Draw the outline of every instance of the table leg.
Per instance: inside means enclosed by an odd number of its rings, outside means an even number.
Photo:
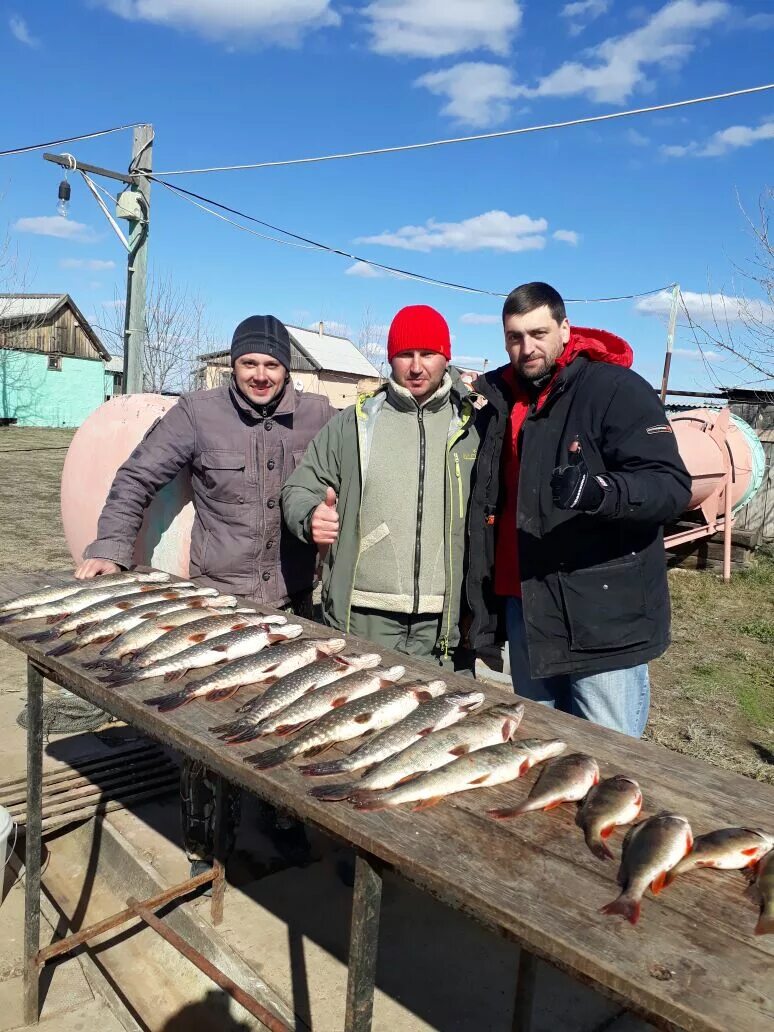
[[[519,956],[516,991],[513,1017],[512,1032],[531,1032],[537,968],[537,957],[521,946]]]
[[[42,776],[43,730],[42,718],[43,678],[37,667],[28,659],[27,668],[27,808],[25,839],[26,846],[25,867],[24,990],[24,1016],[26,1024],[36,1024],[39,1019],[39,990],[40,968],[37,957],[40,947],[40,905],[42,837]]]
[[[372,858],[358,855],[356,859],[348,965],[348,975],[345,1026],[345,1032],[369,1032],[372,1023],[373,1007],[382,889],[383,882],[381,875],[372,864]]]
[[[217,774],[216,779],[215,812],[214,819],[214,855],[213,864],[215,875],[212,885],[211,908],[211,918],[213,925],[217,926],[223,921],[223,907],[226,883],[225,878],[225,873],[227,829],[227,815],[226,810],[228,791],[228,783],[223,776]]]

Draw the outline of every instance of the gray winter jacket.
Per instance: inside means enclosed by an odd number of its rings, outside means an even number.
[[[290,383],[273,415],[263,419],[238,391],[232,380],[232,385],[186,394],[150,431],[117,473],[98,523],[98,537],[84,552],[86,558],[104,558],[129,567],[145,509],[157,491],[186,466],[190,470],[195,512],[190,555],[190,576],[201,577],[221,590],[276,606],[285,604],[293,594],[312,588],[316,549],[293,536],[282,523],[280,497],[282,486],[301,460],[308,444],[335,413],[326,398],[317,394],[297,394]]]

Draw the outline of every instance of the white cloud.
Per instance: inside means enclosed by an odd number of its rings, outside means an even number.
[[[560,11],[561,16],[568,19],[568,30],[571,36],[579,35],[587,25],[607,11],[610,5],[609,0],[577,0],[566,4]]]
[[[496,314],[466,313],[459,318],[460,323],[471,325],[492,325],[501,323],[501,316]]]
[[[713,351],[701,350],[697,348],[689,348],[677,347],[673,349],[674,356],[679,356],[696,361],[714,361],[712,362],[724,361],[727,356],[722,353]]]
[[[334,320],[319,320],[309,324],[307,328],[319,333],[319,322],[323,321],[323,333],[328,335],[344,337],[351,340],[352,338],[352,331],[349,324]]]
[[[358,261],[345,270],[345,275],[368,279],[376,278],[380,278],[386,275],[385,271],[373,266],[366,262]]]
[[[646,147],[650,145],[650,138],[634,129],[629,128],[625,134],[628,142],[633,145],[639,147]]]
[[[575,231],[559,229],[555,231],[552,235],[555,240],[567,243],[573,246],[577,246],[580,240],[580,234]]]
[[[36,48],[39,44],[39,40],[31,34],[25,20],[21,16],[13,15],[9,19],[9,26],[11,33],[17,41],[29,47]]]
[[[446,69],[425,74],[415,81],[414,85],[426,88],[434,94],[448,99],[441,112],[462,123],[481,127],[499,124],[508,117],[510,110],[510,101],[519,96],[521,91],[513,82],[510,70],[504,66],[483,62],[465,62]]]
[[[80,269],[92,271],[100,271],[114,269],[116,265],[115,261],[110,260],[65,258],[59,262],[60,267],[64,269]]]
[[[95,0],[113,13],[128,20],[143,21],[178,29],[193,31],[208,39],[235,44],[258,40],[289,45],[296,45],[305,31],[340,24],[340,16],[331,8],[331,0]]]
[[[90,226],[59,216],[38,216],[21,218],[14,223],[12,228],[18,232],[52,237],[85,243],[92,242],[97,239],[95,232]]]
[[[521,3],[515,0],[449,0],[439,3],[435,0],[373,0],[365,9],[371,40],[371,50],[384,55],[434,58],[454,55],[479,49],[486,49],[503,56],[508,52],[511,37],[518,29],[522,18]]]
[[[460,355],[453,353],[452,356],[452,363],[456,365],[461,365],[469,368],[473,368],[477,366],[481,369],[485,360],[485,356],[464,354]]]
[[[758,142],[774,139],[774,120],[769,120],[756,127],[737,125],[715,132],[703,143],[692,141],[684,145],[661,146],[661,153],[669,157],[683,157],[687,156],[704,157],[720,156],[737,149],[751,146]]]
[[[747,299],[741,296],[727,295],[721,292],[709,293],[701,293],[689,291],[681,291],[682,301],[691,319],[697,323],[717,321],[721,326],[727,323],[738,323],[750,316],[762,323],[774,325],[774,306],[756,299]],[[671,310],[672,293],[667,289],[656,294],[638,300],[634,306],[639,313],[667,318]],[[681,306],[678,315],[684,317],[684,313]]]
[[[407,250],[428,252],[437,249],[445,249],[464,252],[487,250],[512,253],[542,249],[545,245],[545,235],[549,223],[543,218],[533,219],[526,215],[511,215],[506,212],[494,210],[459,222],[439,222],[431,218],[422,226],[407,225],[395,231],[387,231],[378,235],[361,238],[358,242],[383,245]]]
[[[523,95],[530,97],[564,97],[584,95],[597,103],[623,103],[636,91],[650,86],[646,70],[650,67],[659,69],[679,67],[687,60],[708,29],[720,22],[730,13],[730,5],[724,0],[671,0],[640,27],[625,35],[609,38],[587,51],[590,60],[586,63],[575,61],[567,62],[541,79],[535,88],[522,88]]]

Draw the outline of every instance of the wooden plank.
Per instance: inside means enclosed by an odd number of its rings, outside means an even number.
[[[243,757],[261,748],[257,742],[228,748],[209,732],[210,725],[228,720],[252,691],[224,703],[195,703],[162,716],[142,702],[158,692],[158,682],[146,681],[116,691],[96,681],[81,666],[97,649],[49,661],[41,649],[16,642],[13,626],[0,628],[0,637],[36,658],[63,685],[264,798],[384,861],[420,887],[517,941],[533,953],[594,986],[661,1027],[707,1032],[744,1028],[746,1032],[770,1031],[774,1017],[773,944],[770,937],[753,937],[754,907],[742,897],[742,878],[736,873],[703,872],[680,879],[657,899],[647,898],[638,927],[599,914],[599,908],[617,895],[614,864],[602,864],[587,851],[569,808],[496,823],[483,812],[490,806],[514,803],[523,796],[532,780],[461,795],[429,811],[358,813],[345,804],[325,804],[306,795],[310,782],[290,766],[260,773],[242,762]],[[565,739],[571,749],[583,749],[598,757],[604,775],[623,770],[641,782],[648,810],[673,809],[686,815],[697,834],[731,823],[774,828],[774,789],[651,744],[637,741],[527,702],[523,734]],[[0,577],[0,597],[14,596],[53,579],[43,577]],[[385,663],[403,663],[409,676],[438,676],[437,668],[382,649]],[[484,687],[491,702],[510,697],[506,691]],[[450,686],[470,688],[470,681],[443,673]],[[299,620],[315,638],[328,634],[325,628]],[[351,637],[351,647],[366,649],[367,644]]]

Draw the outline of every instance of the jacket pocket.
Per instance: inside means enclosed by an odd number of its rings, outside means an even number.
[[[243,452],[212,449],[202,453],[201,458],[203,485],[208,496],[216,501],[231,503],[239,503],[244,501],[246,459]]]
[[[571,649],[581,651],[610,650],[624,648],[647,642],[652,635],[653,619],[648,610],[644,584],[639,559],[635,557],[621,562],[559,574],[559,582],[569,630]]]

